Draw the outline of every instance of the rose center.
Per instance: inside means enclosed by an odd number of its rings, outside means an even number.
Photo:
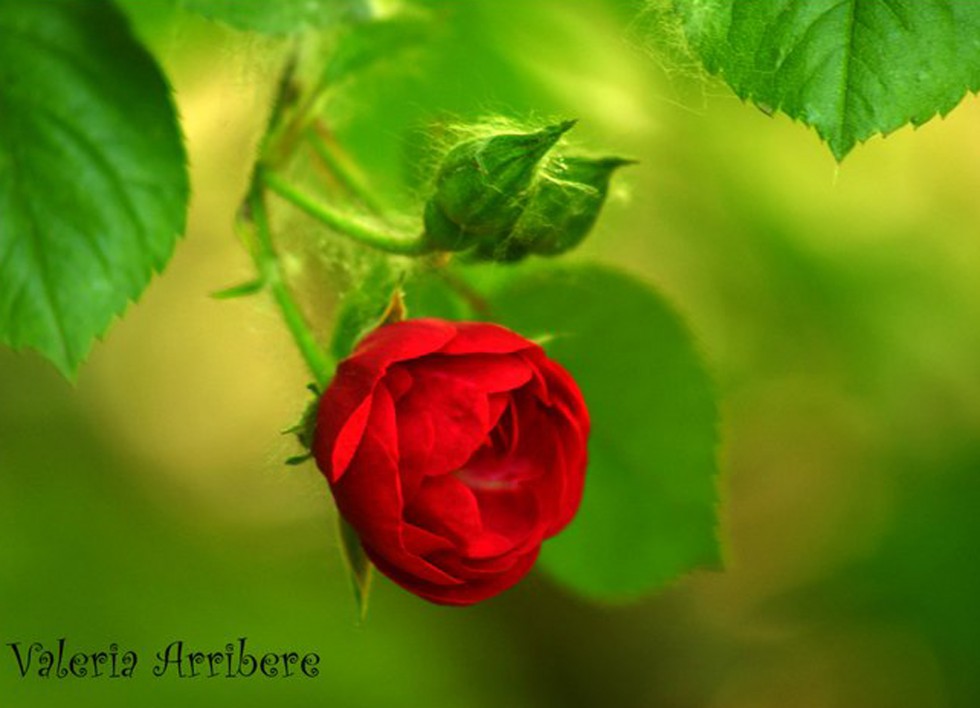
[[[503,446],[491,435],[487,442],[460,468],[453,473],[462,482],[475,491],[508,491],[517,489],[522,482],[535,475],[531,463],[515,450],[510,450]]]

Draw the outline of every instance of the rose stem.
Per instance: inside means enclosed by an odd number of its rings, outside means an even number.
[[[377,216],[383,216],[385,208],[374,194],[360,170],[343,151],[333,138],[329,130],[322,120],[317,120],[306,132],[307,141],[328,170],[334,175],[347,191],[360,201],[370,212]]]
[[[266,172],[263,177],[264,184],[279,196],[336,231],[364,245],[393,254],[404,255],[419,255],[431,250],[421,237],[409,239],[389,233],[358,221],[319,202],[290,183],[274,172]]]
[[[318,386],[322,390],[330,383],[335,365],[332,360],[318,344],[284,279],[279,258],[272,241],[267,209],[262,188],[262,175],[264,171],[261,166],[256,166],[256,172],[247,199],[247,218],[254,224],[255,244],[253,259],[263,282],[272,294],[282,314],[283,318]]]
[[[359,168],[344,152],[333,137],[329,127],[319,118],[307,131],[307,140],[326,167],[350,193],[375,215],[383,216],[384,208],[375,196]],[[489,301],[458,275],[447,270],[443,267],[446,263],[437,263],[435,271],[468,305],[475,314],[486,319],[491,319],[492,315]]]

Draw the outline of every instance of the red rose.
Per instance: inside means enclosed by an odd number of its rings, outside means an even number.
[[[498,325],[421,319],[385,325],[366,336],[339,368],[319,405],[313,449],[317,464],[329,481],[340,512],[358,533],[365,551],[379,570],[406,589],[437,604],[466,605],[491,597],[514,585],[532,566],[543,542],[569,524],[581,501],[587,457],[588,413],[574,379],[535,344]]]

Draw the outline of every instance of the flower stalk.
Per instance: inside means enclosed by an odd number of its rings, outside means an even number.
[[[332,229],[364,245],[389,253],[399,255],[421,255],[432,250],[429,244],[419,238],[408,238],[363,222],[320,202],[276,173],[271,171],[263,173],[263,184],[279,196]]]
[[[264,170],[261,165],[257,165],[241,218],[252,227],[253,242],[250,250],[261,281],[272,295],[293,338],[316,383],[321,390],[331,381],[336,363],[320,346],[285,281],[280,260],[273,244],[265,197],[262,187]]]
[[[341,148],[321,120],[306,130],[307,141],[324,165],[346,190],[374,215],[379,217],[384,215],[385,208],[368,184],[360,169]]]

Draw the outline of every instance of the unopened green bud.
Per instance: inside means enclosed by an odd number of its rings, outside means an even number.
[[[525,134],[498,134],[490,137],[467,140],[454,147],[446,156],[436,178],[435,192],[426,205],[424,216],[426,240],[437,249],[453,251],[468,249],[480,243],[496,244],[508,237],[528,204],[529,189],[535,181],[541,161],[561,137],[576,122],[569,121]]]
[[[522,260],[530,254],[529,245],[519,238],[512,232],[508,237],[496,242],[486,241],[480,242],[472,254],[473,259],[480,261],[492,261],[502,263],[512,263]]]
[[[555,255],[565,252],[581,243],[591,230],[607,197],[611,175],[617,169],[635,161],[616,157],[599,158],[565,157],[553,162],[550,177],[541,180],[510,239],[525,245],[529,252],[541,255]]]

